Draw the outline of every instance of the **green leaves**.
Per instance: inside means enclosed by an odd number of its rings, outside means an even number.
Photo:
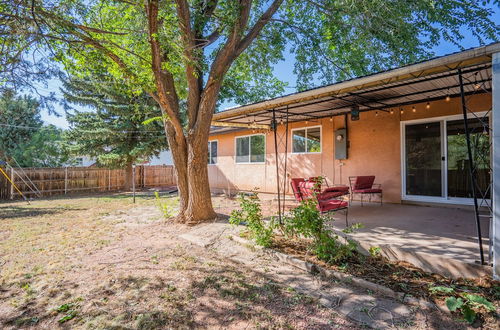
[[[462,296],[465,299],[453,297],[448,297],[445,301],[448,308],[451,312],[455,312],[459,310],[465,320],[471,324],[475,321],[477,314],[476,310],[480,310],[482,308],[486,309],[489,312],[495,312],[496,310],[494,305],[484,297],[475,294],[463,293]]]
[[[468,302],[475,307],[483,307],[487,309],[488,311],[493,312],[495,311],[495,306],[489,301],[485,298],[481,296],[478,295],[465,293],[464,295],[463,293],[464,298],[467,299]]]
[[[455,312],[456,310],[461,308],[464,304],[463,298],[449,297],[445,300],[446,305],[451,312]]]
[[[429,286],[429,291],[433,294],[450,294],[454,292],[454,289],[449,287],[439,286],[431,286],[430,288]]]
[[[90,76],[85,79],[73,79],[64,83],[64,96],[70,103],[91,106],[95,111],[69,113],[67,119],[71,126],[65,137],[68,142],[70,151],[76,155],[85,155],[96,157],[99,163],[106,166],[118,168],[123,167],[138,160],[147,160],[151,157],[157,155],[163,150],[168,150],[163,124],[163,116],[156,102],[143,92],[135,92],[111,77],[106,73]]]
[[[272,242],[273,230],[273,224],[267,224],[263,221],[260,200],[257,193],[253,192],[248,196],[242,193],[239,195],[238,199],[240,203],[241,210],[233,210],[230,215],[229,222],[233,225],[245,224],[249,230],[250,236],[258,245],[266,247],[270,246]]]

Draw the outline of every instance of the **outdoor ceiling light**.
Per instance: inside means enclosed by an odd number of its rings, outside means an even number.
[[[356,103],[351,109],[351,121],[355,121],[359,120],[360,110],[359,112],[359,107]]]
[[[338,140],[336,141],[340,141],[339,142],[343,140],[344,138],[345,137],[341,134],[339,134],[340,135],[337,135],[336,139]]]

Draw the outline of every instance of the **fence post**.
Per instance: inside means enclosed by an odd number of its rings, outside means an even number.
[[[64,188],[64,192],[65,196],[67,194],[68,182],[68,168],[66,165],[65,170],[65,175]]]
[[[135,177],[136,171],[136,165],[134,164],[132,165],[133,171],[133,178],[132,182],[133,188],[133,202],[134,204],[136,200],[135,183],[136,175]]]
[[[14,199],[14,170],[12,166],[10,169],[10,177],[12,182],[10,186],[10,198],[11,200]]]

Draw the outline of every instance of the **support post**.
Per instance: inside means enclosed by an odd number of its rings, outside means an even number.
[[[277,183],[278,205],[278,218],[280,226],[282,224],[281,203],[280,185],[279,176],[279,157],[278,153],[277,136],[277,125],[275,113],[275,109],[273,109],[272,113],[273,117],[272,130],[273,128],[274,138],[275,159],[276,165],[276,177]]]
[[[463,116],[465,134],[466,136],[467,149],[468,153],[469,173],[471,188],[472,195],[474,203],[474,209],[476,225],[480,255],[480,260],[481,266],[485,264],[484,258],[484,254],[482,240],[482,236],[478,202],[477,200],[475,167],[470,139],[470,133],[468,125],[467,107],[466,104],[462,73],[461,69],[458,69],[461,99]]]
[[[136,165],[134,164],[132,165],[133,171],[133,180],[132,184],[133,194],[133,203],[137,202],[136,201],[136,197],[135,184]]]
[[[500,281],[500,133],[500,52],[499,52],[492,55],[492,113],[491,124],[492,130],[491,134],[492,144],[492,183],[492,206],[493,210],[492,219],[492,232],[490,233],[493,247],[493,278]]]
[[[11,181],[10,192],[10,199],[13,200],[14,198],[14,179],[15,181],[14,175],[14,171],[13,167],[10,167],[10,176],[12,183]]]
[[[65,169],[65,173],[64,186],[64,192],[65,196],[67,194],[68,184],[68,168],[66,165]]]

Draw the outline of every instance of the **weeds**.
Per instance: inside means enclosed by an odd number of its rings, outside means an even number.
[[[156,191],[154,192],[155,196],[156,203],[163,216],[165,219],[169,219],[173,217],[175,214],[174,208],[168,203],[162,201],[158,192]]]
[[[257,193],[254,192],[248,196],[240,193],[238,199],[240,203],[241,210],[232,210],[230,217],[229,222],[234,225],[246,224],[247,227],[250,233],[250,238],[254,239],[258,245],[266,247],[270,246],[272,242],[273,230],[273,224],[267,225],[263,220],[259,197]]]

